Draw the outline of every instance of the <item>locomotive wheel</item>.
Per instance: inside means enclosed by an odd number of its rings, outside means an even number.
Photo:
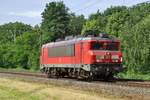
[[[44,68],[43,71],[45,73],[47,78],[50,78],[51,76],[50,69],[48,68]]]
[[[83,79],[90,82],[91,81],[94,79],[93,74],[94,73],[90,72],[84,70],[80,70],[77,76],[77,79],[81,79],[79,80]]]
[[[93,78],[93,73],[91,72],[87,73],[89,74],[87,78],[87,82],[88,80],[89,82],[93,81],[94,77]]]
[[[54,78],[58,78],[58,74],[56,69],[55,68],[51,70],[51,77]]]
[[[53,68],[49,69],[46,71],[47,78],[58,78],[57,72],[56,69],[51,69]]]
[[[112,81],[114,78],[112,73],[111,73],[103,78],[105,79],[103,80],[108,81]]]
[[[46,73],[46,77],[48,78],[52,78],[51,77],[50,73]]]

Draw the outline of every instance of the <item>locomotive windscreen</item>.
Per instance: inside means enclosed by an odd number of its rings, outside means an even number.
[[[119,50],[118,43],[116,42],[92,42],[91,47],[92,50],[105,50],[118,51]]]

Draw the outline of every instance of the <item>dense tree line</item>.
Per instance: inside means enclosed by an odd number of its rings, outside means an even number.
[[[131,7],[121,6],[107,8],[104,12],[97,11],[97,13],[91,14],[87,20],[83,15],[78,16],[73,13],[71,13],[64,3],[60,1],[61,2],[52,2],[47,4],[42,14],[42,22],[40,26],[36,25],[35,27],[18,22],[5,24],[0,26],[0,66],[6,68],[16,68],[33,69],[35,70],[39,68],[39,63],[40,49],[41,45],[48,42],[55,41],[60,38],[64,38],[65,36],[72,35],[80,35],[80,34],[84,35],[87,31],[91,31],[94,33],[101,33],[108,34],[120,39],[122,44],[121,47],[124,57],[124,64],[127,68],[126,72],[131,73],[135,73],[146,74],[150,73],[150,3],[148,2],[143,3],[135,5]]]

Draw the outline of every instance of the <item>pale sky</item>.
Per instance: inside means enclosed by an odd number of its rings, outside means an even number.
[[[17,21],[22,22],[26,24],[37,25],[35,24],[40,24],[42,19],[41,16],[41,12],[44,10],[46,3],[54,1],[61,1],[59,0],[0,0],[0,24],[8,23],[9,22],[13,22]],[[75,14],[79,15],[83,14],[87,18],[90,14],[94,13],[99,9],[100,11],[104,11],[105,9],[110,7],[113,6],[120,6],[124,5],[127,6],[131,6],[140,3],[148,1],[150,1],[150,0],[63,0],[67,7],[69,7],[70,11],[75,13]]]

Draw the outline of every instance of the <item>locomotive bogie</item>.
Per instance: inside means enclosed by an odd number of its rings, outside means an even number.
[[[66,76],[67,77],[86,78],[92,77],[93,78],[104,78],[110,76],[108,75],[112,75],[112,76],[117,73],[123,70],[123,68],[121,64],[91,64],[79,65],[63,64],[65,65],[59,64],[61,65],[53,64],[55,65],[52,64],[48,65],[41,65],[42,71],[48,75],[48,77],[62,77]]]

